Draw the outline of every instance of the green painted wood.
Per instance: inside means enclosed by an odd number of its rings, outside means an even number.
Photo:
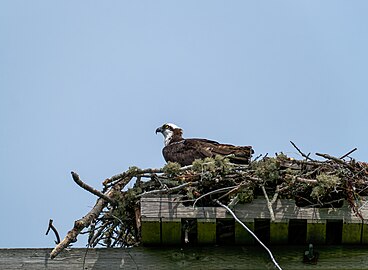
[[[216,219],[198,219],[197,222],[197,240],[198,244],[215,244],[216,242]]]
[[[364,220],[362,226],[362,244],[368,244],[368,220]]]
[[[167,244],[171,245],[175,244],[177,245],[181,244],[181,220],[180,219],[176,220],[166,221],[162,220],[161,227],[162,240],[162,244]]]
[[[161,225],[159,220],[154,220],[156,221],[142,221],[141,230],[142,243],[146,245],[156,245],[161,243]]]
[[[253,244],[254,242],[254,237],[241,225],[237,222],[235,224],[235,243],[238,244]],[[244,221],[243,223],[252,231],[254,232],[254,221]]]
[[[270,225],[270,243],[273,244],[284,244],[288,243],[288,225],[289,225],[287,221],[283,222],[271,222]]]
[[[344,221],[342,231],[342,244],[359,244],[361,243],[362,231],[363,228],[362,223],[345,223]]]
[[[307,243],[320,244],[325,244],[326,240],[326,221],[324,220],[316,220],[312,221],[308,220],[307,227]]]

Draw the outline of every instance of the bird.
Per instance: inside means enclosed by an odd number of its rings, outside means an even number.
[[[251,157],[254,152],[251,146],[236,146],[228,144],[222,144],[216,141],[205,139],[195,138],[183,139],[183,129],[172,123],[166,123],[156,129],[156,134],[161,132],[164,137],[164,146],[162,150],[163,155],[166,162],[175,162],[183,166],[191,165],[195,159],[203,159],[207,157],[214,157],[217,155],[224,156],[228,156],[230,162],[238,164],[249,164]]]
[[[319,253],[315,251],[314,250],[313,244],[309,244],[308,249],[308,250],[304,252],[303,261],[304,263],[309,264],[317,264],[317,262],[319,258]]]

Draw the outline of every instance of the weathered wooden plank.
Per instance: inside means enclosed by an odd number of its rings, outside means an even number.
[[[25,269],[30,270],[53,270],[76,269],[80,270],[121,269],[133,270],[140,269],[216,269],[274,269],[269,257],[261,246],[243,247],[228,247],[172,248],[148,248],[138,247],[130,249],[107,249],[103,248],[93,249],[75,248],[64,251],[53,260],[49,259],[50,248],[44,249],[0,249],[0,269],[9,270]],[[271,248],[271,250],[279,264],[284,270],[301,269],[367,269],[368,259],[366,248],[354,246],[314,246],[320,254],[318,264],[311,266],[302,264],[302,258],[306,246],[293,246],[285,245]]]
[[[226,210],[220,207],[186,207],[182,204],[178,202],[173,198],[161,197],[163,198],[141,198],[141,209],[142,219],[150,217],[160,217],[172,219],[177,218],[231,218],[230,214],[226,214]],[[294,200],[281,199],[277,201],[273,208],[276,221],[282,221],[290,219],[300,219],[317,220],[321,219],[326,220],[328,219],[333,220],[340,219],[347,223],[354,222],[361,222],[361,219],[353,213],[346,202],[344,204],[342,208],[326,208],[298,207],[296,206]],[[235,214],[241,219],[269,219],[270,217],[269,211],[263,198],[256,198],[250,203],[236,205],[234,209]],[[368,204],[361,208],[362,216],[368,219]]]

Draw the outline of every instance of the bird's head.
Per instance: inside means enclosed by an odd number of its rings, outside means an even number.
[[[182,129],[176,125],[171,123],[167,123],[165,124],[164,124],[160,127],[156,129],[156,134],[158,133],[162,133],[164,137],[164,140],[165,146],[169,144],[173,139],[177,138],[182,139]]]

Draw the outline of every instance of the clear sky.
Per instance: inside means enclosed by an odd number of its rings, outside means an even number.
[[[239,145],[253,145],[256,154],[281,152],[296,156],[295,150],[288,141],[293,140],[304,152],[320,152],[340,156],[358,146],[353,156],[359,160],[368,161],[367,137],[368,33],[368,1],[311,0],[249,1],[34,1],[4,0],[0,2],[0,201],[2,208],[0,227],[0,247],[53,247],[54,235],[44,236],[51,217],[63,238],[75,220],[85,215],[95,203],[96,198],[80,188],[71,180],[70,171],[75,170],[85,182],[100,190],[103,180],[134,165],[144,168],[164,166],[162,154],[163,138],[153,132],[165,122],[172,122],[182,127],[186,137],[202,137]],[[84,246],[87,242],[80,239],[76,246]]]

